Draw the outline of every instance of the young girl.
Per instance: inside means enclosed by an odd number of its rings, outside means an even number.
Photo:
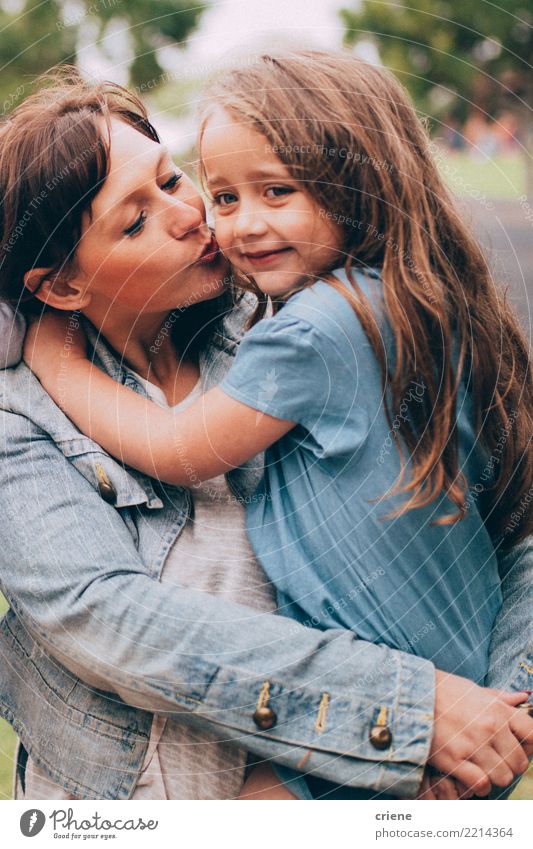
[[[49,345],[34,361],[39,379],[81,429],[126,463],[174,485],[193,487],[266,450],[264,479],[247,510],[247,529],[257,557],[277,589],[279,612],[319,628],[348,627],[362,638],[423,655],[441,669],[484,682],[489,640],[501,597],[495,547],[522,539],[533,530],[531,512],[514,528],[509,521],[533,477],[533,458],[528,445],[532,428],[533,397],[526,344],[517,323],[494,286],[482,254],[461,221],[429,155],[428,138],[401,86],[386,72],[346,55],[301,52],[259,59],[254,66],[227,74],[208,93],[200,135],[201,171],[214,206],[217,243],[247,283],[260,293],[259,319],[271,298],[274,315],[257,322],[244,338],[233,367],[221,384],[176,413],[158,407],[103,376],[69,340],[66,361],[63,323],[50,322]],[[131,201],[123,238],[141,240],[152,225],[150,208]],[[277,770],[301,799],[331,792],[322,783]],[[393,743],[386,734],[387,717],[378,714],[376,743],[386,749]],[[319,733],[327,733],[327,699],[323,700]]]

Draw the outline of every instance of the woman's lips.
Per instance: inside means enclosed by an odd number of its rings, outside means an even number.
[[[198,262],[202,264],[208,264],[212,262],[216,259],[219,254],[220,249],[218,244],[214,236],[212,236],[210,242],[206,246],[199,259]]]
[[[292,247],[285,247],[280,249],[268,251],[247,252],[242,254],[243,257],[253,265],[257,267],[261,267],[273,263],[282,255],[292,250]]]

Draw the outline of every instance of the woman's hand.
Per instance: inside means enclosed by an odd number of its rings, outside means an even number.
[[[470,798],[473,794],[460,782],[455,779],[436,772],[430,767],[426,768],[420,788],[416,797],[419,800],[454,800]]]
[[[86,339],[79,320],[79,314],[54,311],[49,311],[42,316],[31,320],[25,338],[23,353],[24,360],[55,400],[60,404],[61,387],[69,378],[69,368],[76,362],[86,359]]]
[[[453,776],[478,796],[487,796],[492,785],[505,787],[528,768],[528,758],[533,752],[533,720],[524,712],[516,709],[517,705],[525,701],[527,693],[510,693],[481,687],[463,678],[437,670],[434,733],[428,762],[439,772]]]

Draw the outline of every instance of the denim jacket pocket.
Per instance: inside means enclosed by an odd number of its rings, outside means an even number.
[[[101,495],[106,500],[116,508],[126,508],[145,504],[149,508],[163,508],[163,503],[156,493],[150,480],[143,475],[143,486],[136,480],[137,479],[106,453],[102,449],[98,444],[89,438],[79,434],[79,435],[60,440],[56,443],[61,452]],[[102,491],[102,482],[105,482],[105,492]]]
[[[7,642],[23,663],[29,679],[34,687],[46,695],[47,702],[54,701],[58,710],[84,727],[107,737],[125,738],[125,745],[130,734],[143,735],[142,722],[144,712],[127,705],[115,694],[93,688],[83,682],[58,662],[45,653],[13,611],[9,611],[0,624],[0,628]]]
[[[126,705],[113,695],[90,689],[60,664],[43,653],[30,634],[13,612],[9,611],[0,623],[0,715],[12,724],[24,747],[36,764],[45,771],[49,778],[76,796],[85,799],[126,799],[131,796],[147,748],[153,714]]]
[[[13,611],[9,610],[0,623],[0,629],[11,648],[21,660],[26,668],[30,667],[37,672],[44,688],[50,691],[65,703],[76,684],[76,677],[63,668],[43,651]]]

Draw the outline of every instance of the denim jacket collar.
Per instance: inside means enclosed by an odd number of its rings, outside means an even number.
[[[99,490],[102,480],[108,480],[115,494],[113,504],[117,509],[143,505],[151,509],[163,508],[164,504],[156,489],[156,481],[136,470],[124,467],[93,440],[81,433],[55,403],[23,361],[18,366],[0,371],[0,397],[3,408],[26,417],[49,435],[59,449],[95,488]],[[226,371],[235,353],[253,302],[244,297],[238,306],[225,316],[216,328],[210,346],[200,355],[200,370],[205,390],[217,383]],[[81,322],[91,347],[93,362],[115,381],[147,398],[147,393],[134,374],[118,357],[102,335],[91,323],[82,317]],[[261,458],[256,458],[244,467],[229,474],[229,481],[240,498],[254,490],[261,475],[262,466]],[[165,491],[171,498],[173,493],[184,492],[184,488],[165,485]]]
[[[162,501],[157,495],[151,480],[138,472],[128,471],[109,455],[93,440],[82,434],[54,402],[25,363],[21,362],[17,367],[3,371],[1,392],[3,408],[11,412],[22,415],[30,420],[52,439],[57,447],[97,490],[104,475],[109,480],[116,494],[114,505],[118,508],[144,504],[148,507],[153,508],[162,506]]]

